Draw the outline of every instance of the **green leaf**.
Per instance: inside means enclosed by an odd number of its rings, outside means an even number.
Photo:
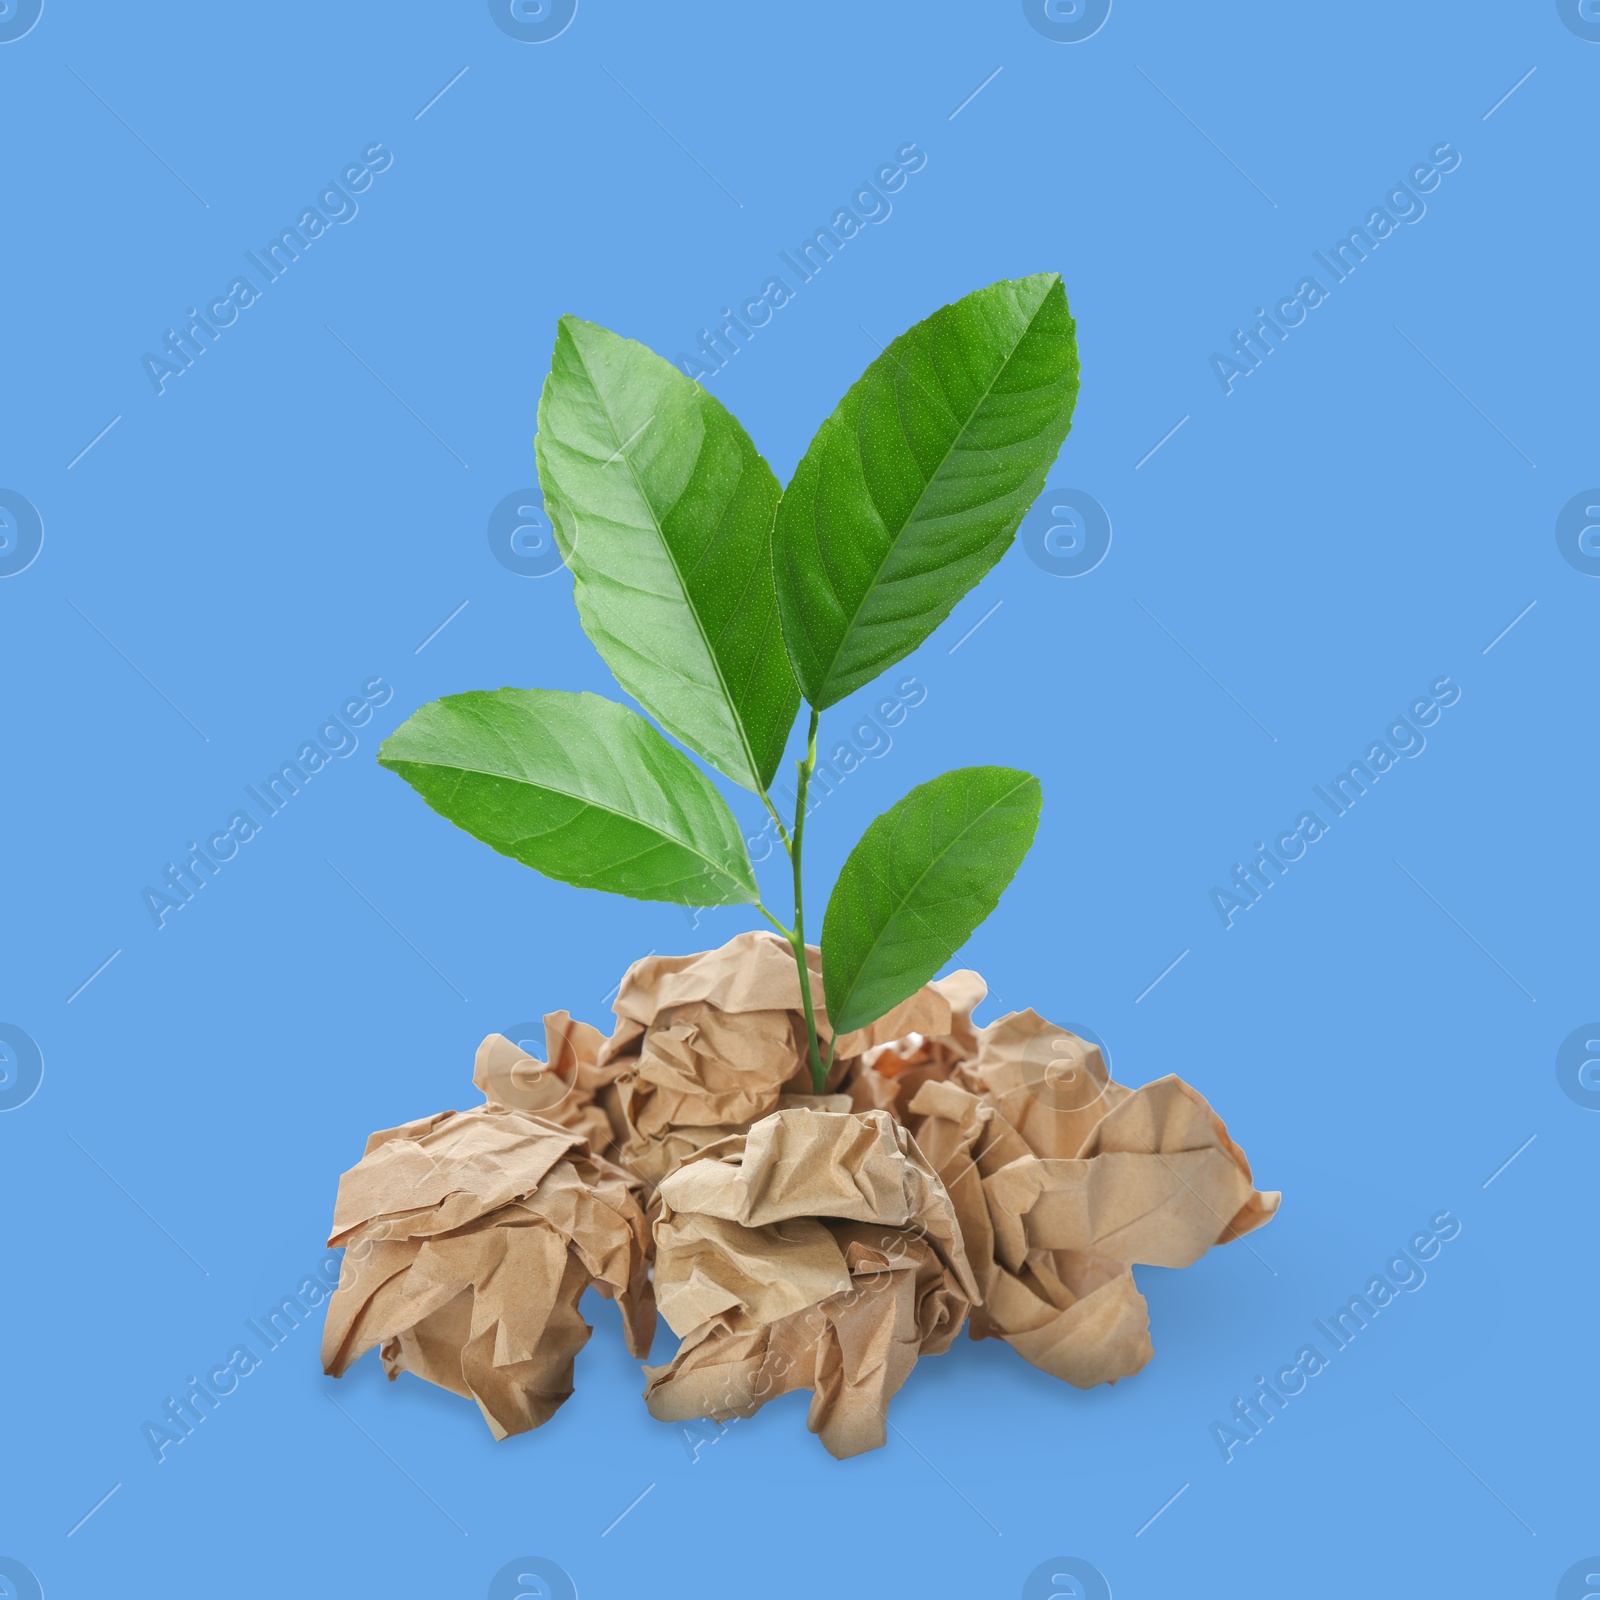
[[[507,688],[449,696],[420,708],[382,743],[377,760],[409,782],[436,811],[494,849],[567,884],[697,907],[758,901],[758,892],[736,821],[706,775],[634,711],[593,694]]]
[[[1004,553],[1029,506],[1039,493],[1070,426],[1080,373],[1073,324],[1058,274],[995,283],[941,309],[896,339],[869,367],[818,431],[783,495],[775,525],[774,558],[783,631],[796,675],[808,701],[819,710],[832,705],[917,648]]]
[[[781,488],[738,421],[703,388],[647,348],[588,322],[564,315],[540,403],[535,447],[543,495],[563,555],[575,578],[575,598],[583,627],[621,685],[672,734],[735,782],[761,793],[775,774],[800,701],[777,616],[769,537]]]
[[[824,994],[832,1028],[839,1035],[875,1021],[932,979],[994,908],[1032,844],[1041,806],[1040,782],[1028,773],[1000,767],[971,767],[954,770],[915,788],[869,826],[845,863],[826,908],[821,944]]]

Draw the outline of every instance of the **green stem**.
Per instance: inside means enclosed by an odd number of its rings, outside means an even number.
[[[783,822],[766,791],[763,788],[760,792],[760,797],[776,826],[781,844],[792,860],[794,847]],[[784,930],[786,938],[789,930]]]
[[[827,1073],[820,1052],[806,952],[804,928],[802,868],[802,848],[808,783],[816,761],[816,740],[820,713],[813,707],[810,717],[805,761],[796,763],[799,770],[792,848],[790,852],[793,868],[795,908],[795,924],[790,940],[796,960],[808,1035],[809,1054],[815,1094],[823,1094]]]

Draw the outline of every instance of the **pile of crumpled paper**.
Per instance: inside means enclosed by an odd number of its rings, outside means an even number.
[[[572,1392],[575,1355],[590,1335],[578,1303],[587,1286],[618,1302],[631,1354],[648,1355],[658,1308],[681,1343],[668,1365],[645,1368],[647,1407],[661,1420],[749,1416],[770,1397],[810,1389],[809,1427],[838,1458],[884,1444],[887,1406],[920,1357],[945,1352],[961,1330],[1006,1341],[1028,1362],[1079,1387],[1117,1381],[1151,1359],[1147,1307],[1130,1270],[1137,1263],[1179,1267],[1267,1222],[1280,1195],[1255,1189],[1247,1160],[1205,1099],[1174,1075],[1133,1091],[1111,1080],[1097,1047],[1025,1010],[975,1028],[984,981],[964,970],[929,985],[870,1027],[839,1037],[824,1095],[812,1094],[799,986],[789,945],[760,930],[698,955],[642,959],[621,980],[611,1037],[559,1011],[546,1017],[546,1062],[493,1034],[478,1048],[473,1079],[485,1102],[372,1134],[362,1160],[340,1179],[331,1244],[347,1250],[322,1341],[324,1369],[335,1376],[375,1345],[391,1379],[404,1370],[475,1400],[497,1438],[539,1426]],[[813,993],[821,995],[820,957],[810,951]],[[825,1054],[833,1037],[823,1010],[817,1019]]]

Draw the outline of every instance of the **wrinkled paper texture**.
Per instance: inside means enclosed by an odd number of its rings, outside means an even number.
[[[597,1064],[607,1039],[599,1030],[560,1011],[544,1016],[547,1061],[541,1062],[500,1034],[487,1035],[476,1052],[473,1081],[489,1102],[525,1111],[582,1134],[594,1154],[608,1154],[620,1129],[614,1126],[601,1098],[614,1082],[616,1071]]]
[[[901,1125],[885,1112],[820,1112],[797,1108],[778,1112],[700,1152],[660,1184],[655,1286],[662,1314],[683,1342],[670,1365],[646,1369],[648,1407],[661,1420],[750,1415],[770,1398],[802,1387],[813,1392],[807,1425],[837,1458],[884,1444],[887,1406],[921,1355],[948,1350],[977,1294],[955,1214],[942,1184]]]
[[[1096,1046],[1026,1010],[977,1028],[971,1015],[987,992],[978,974],[960,970],[921,989],[883,1018],[838,1039],[824,1094],[813,1094],[799,984],[789,944],[759,929],[708,952],[635,961],[617,988],[611,1037],[559,1010],[545,1016],[545,1062],[498,1034],[479,1045],[472,1078],[487,1103],[377,1133],[339,1187],[332,1243],[348,1250],[324,1334],[324,1368],[336,1376],[375,1344],[391,1378],[404,1370],[476,1400],[497,1438],[538,1426],[571,1394],[575,1356],[590,1334],[577,1309],[586,1286],[619,1301],[630,1352],[646,1357],[659,1308],[681,1343],[668,1365],[645,1368],[647,1406],[660,1419],[748,1416],[776,1394],[810,1390],[809,1427],[837,1457],[884,1444],[887,1406],[920,1357],[944,1352],[965,1323],[972,1338],[1001,1338],[1033,1365],[1078,1387],[1119,1381],[1151,1359],[1148,1308],[1132,1277],[1136,1263],[1179,1267],[1269,1221],[1280,1196],[1255,1189],[1249,1164],[1205,1099],[1173,1075],[1134,1090],[1113,1081]],[[816,948],[807,949],[822,1050],[832,1045]]]
[[[621,1305],[630,1353],[647,1356],[656,1320],[650,1285],[648,1228],[627,1174],[585,1152],[583,1136],[524,1111],[488,1104],[466,1112],[448,1112],[371,1135],[363,1159],[340,1180],[330,1244],[347,1249],[340,1284],[329,1304],[322,1349],[324,1370],[335,1376],[376,1345],[391,1380],[404,1370],[476,1401],[497,1439],[538,1426],[571,1394],[574,1358],[592,1331],[577,1311],[581,1294],[590,1284]]]
[[[1133,1283],[1132,1264],[1185,1267],[1212,1246],[1240,1237],[1271,1218],[1280,1196],[1255,1190],[1248,1162],[1204,1098],[1173,1075],[1132,1092],[1110,1078],[1097,1047],[1025,1010],[983,1029],[977,1057],[952,1081],[924,1083],[908,1106],[908,1122],[953,1197],[984,1300],[970,1322],[972,1337],[1001,1337],[1034,1365],[1081,1388],[1137,1373],[1152,1355],[1146,1302]]]
[[[808,1041],[797,971],[791,946],[772,932],[757,930],[737,936],[717,950],[679,957],[650,957],[633,964],[624,977],[615,1002],[617,1029],[598,1054],[602,1069],[614,1075],[616,1112],[622,1131],[617,1157],[652,1185],[710,1144],[741,1131],[812,1090]],[[839,1037],[827,1086],[837,1090],[858,1066],[858,1057],[915,1031],[938,1032],[951,1027],[950,1004],[931,985],[873,1024]],[[822,997],[820,952],[813,945],[807,951],[821,1049],[826,1057],[833,1037]],[[869,1109],[853,1092],[850,1103]]]

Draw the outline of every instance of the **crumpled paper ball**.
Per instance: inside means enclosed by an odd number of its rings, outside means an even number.
[[[959,1081],[926,1082],[907,1108],[909,1126],[951,1195],[983,1296],[971,1319],[970,1336],[1002,1338],[1034,1365],[1081,1388],[1116,1381],[1141,1369],[1152,1355],[1147,1304],[1133,1282],[1132,1264],[1186,1267],[1212,1246],[1240,1237],[1271,1219],[1281,1196],[1255,1190],[1248,1161],[1202,1096],[1174,1075],[1132,1091],[1112,1080],[1097,1047],[1025,1010],[985,1028],[977,1057]]]
[[[371,1135],[363,1159],[340,1180],[330,1245],[347,1249],[340,1283],[328,1306],[322,1349],[323,1370],[336,1377],[376,1344],[391,1381],[403,1370],[476,1401],[496,1439],[541,1425],[572,1392],[574,1358],[592,1332],[579,1313],[578,1299],[591,1284],[622,1307],[628,1347],[640,1359],[648,1354],[656,1319],[649,1279],[649,1231],[629,1175],[586,1152],[582,1135],[516,1109],[488,1104],[466,1112],[451,1111]]]
[[[756,930],[737,936],[718,949],[687,956],[645,958],[628,968],[615,999],[617,1029],[599,1052],[599,1068],[613,1074],[616,1112],[623,1129],[617,1157],[653,1185],[697,1152],[786,1106],[827,1109],[816,1104],[808,1061],[809,1049],[797,971],[791,946],[771,932]],[[949,1029],[950,1004],[930,985],[876,1023],[840,1037],[826,1086],[832,1091],[846,1080],[862,1053],[921,1028],[929,1033]],[[825,1007],[819,1003],[815,1018],[824,1058],[833,1038]],[[822,996],[820,951],[807,947],[813,994]]]
[[[543,1063],[500,1034],[490,1034],[479,1044],[474,1063],[473,1082],[490,1102],[528,1112],[582,1134],[593,1154],[606,1154],[622,1130],[614,1124],[607,1108],[614,1101],[606,1093],[615,1081],[617,1069],[599,1064],[607,1039],[596,1027],[574,1019],[564,1010],[544,1015],[547,1059]]]
[[[837,1458],[853,1455],[885,1443],[886,1409],[921,1355],[947,1351],[978,1294],[950,1198],[902,1125],[885,1112],[818,1112],[799,1108],[774,1112],[748,1130],[705,1148],[661,1183],[656,1231],[656,1293],[662,1314],[682,1342],[670,1365],[646,1369],[646,1401],[653,1416],[670,1421],[752,1415],[765,1401],[798,1388],[813,1391],[807,1426]]]

